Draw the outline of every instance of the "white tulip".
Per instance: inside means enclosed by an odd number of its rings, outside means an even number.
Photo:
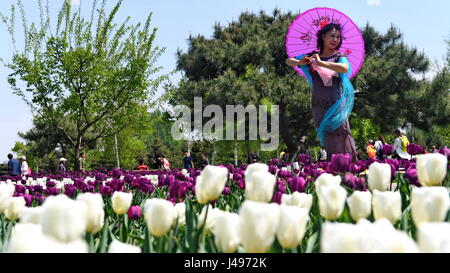
[[[417,253],[419,250],[417,245],[412,238],[408,236],[405,232],[396,230],[389,220],[383,218],[372,223],[364,219],[360,220],[357,225],[359,228],[359,237],[360,235],[359,243],[360,251],[364,253]]]
[[[422,223],[418,228],[418,243],[420,248],[422,252],[429,253],[450,253],[450,223]]]
[[[8,244],[7,253],[36,253],[49,252],[45,250],[49,247],[48,246],[47,240],[43,235],[41,226],[36,224],[31,224],[27,223],[25,224],[19,223],[14,226],[11,232],[11,236]]]
[[[251,176],[252,173],[257,172],[268,172],[269,169],[267,164],[261,163],[254,163],[249,165],[248,165],[246,169],[244,175],[246,180],[247,178],[247,177]]]
[[[44,202],[42,206],[43,209],[42,214],[42,229],[44,234],[53,238],[61,242],[67,243],[81,239],[86,229],[87,223],[87,207],[84,202],[76,201],[69,198],[65,195],[59,195],[57,196],[49,196]]]
[[[113,209],[116,214],[121,215],[127,213],[132,203],[133,194],[131,192],[129,193],[123,192],[119,192],[115,191],[111,199]]]
[[[371,212],[371,204],[372,194],[368,191],[354,191],[351,196],[347,199],[347,203],[349,207],[350,211],[350,214],[352,218],[356,222],[362,218],[368,218]]]
[[[295,247],[300,244],[306,231],[306,225],[309,219],[308,213],[309,214],[308,210],[294,206],[280,205],[280,222],[278,226],[277,233],[277,238],[283,248],[290,249]]]
[[[374,190],[373,195],[372,202],[374,217],[376,219],[386,218],[394,225],[401,216],[401,197],[400,192],[389,192],[391,191],[381,192],[377,190]]]
[[[86,203],[87,209],[87,224],[86,231],[95,234],[100,231],[103,227],[104,223],[104,215],[105,215],[103,207],[104,207],[103,199],[100,194],[88,193],[82,193],[77,196],[77,200],[81,201]]]
[[[231,253],[235,252],[240,242],[239,237],[238,231],[239,223],[239,215],[235,213],[226,212],[222,212],[217,215],[213,230],[215,237],[215,242],[220,251],[226,253]]]
[[[411,196],[411,207],[412,217],[414,222],[417,227],[424,222],[439,222],[444,221],[446,215],[450,207],[450,200],[449,193],[446,187],[422,187],[420,188],[413,188]]]
[[[185,203],[178,203],[175,205],[176,213],[177,211],[178,226],[182,226],[185,225],[185,212],[186,208]],[[176,221],[174,221],[174,226],[176,223]]]
[[[137,246],[132,245],[123,243],[117,240],[113,240],[108,249],[108,253],[141,253],[141,248]]]
[[[200,174],[197,178],[196,182],[195,189],[197,200],[200,204],[205,204],[210,201],[216,200],[224,190],[226,181],[227,181],[228,169],[211,165],[207,165]]]
[[[283,194],[281,199],[281,203],[286,205],[295,206],[306,209],[309,212],[312,206],[313,196],[312,194],[301,193],[296,191],[294,193],[290,195],[286,194]]]
[[[439,153],[429,153],[431,154],[419,155],[416,162],[416,166],[418,179],[421,185],[426,186],[441,186],[447,172],[447,163],[448,165],[447,157]]]
[[[11,235],[7,250],[8,253],[88,253],[88,246],[86,242],[80,239],[67,243],[60,242],[43,235],[41,225],[31,224],[28,223],[24,224],[20,223],[15,225],[11,233]]]
[[[150,232],[153,236],[158,237],[162,236],[168,232],[172,226],[177,216],[177,212],[174,206],[171,202],[164,199],[159,199],[154,198],[146,200],[144,207],[144,217],[148,228]]]
[[[26,206],[26,202],[24,198],[22,197],[13,197],[6,200],[4,214],[7,219],[11,221],[16,221],[19,217],[20,219],[21,212]]]
[[[245,177],[245,181],[246,185],[245,190],[245,195],[247,200],[255,201],[260,202],[269,202],[272,200],[273,194],[275,187],[276,181],[276,177],[269,172],[259,171],[255,171]]]
[[[37,225],[41,224],[42,214],[43,210],[42,207],[29,207],[31,208],[26,207],[24,208],[23,208],[21,213],[20,222],[21,223],[25,224],[26,223],[33,224],[37,224]]]
[[[317,194],[319,203],[320,215],[324,218],[328,220],[334,220],[341,216],[345,207],[345,203],[347,195],[347,191],[342,187],[333,183],[327,185],[322,185],[317,188],[318,189]]]
[[[322,225],[321,242],[321,252],[328,253],[414,253],[419,252],[417,245],[405,232],[397,231],[387,219],[378,219],[375,223],[371,223],[365,219],[361,219],[357,224],[337,223],[331,223],[327,222]]]
[[[199,215],[197,224],[197,228],[204,226],[204,232],[207,232],[214,227],[217,217],[217,216],[224,212],[217,208],[212,208],[209,204],[206,206],[204,206],[200,214]],[[208,210],[207,215],[206,214],[206,210],[207,212]],[[206,215],[206,219],[205,221],[205,217]]]
[[[385,191],[389,189],[391,181],[391,167],[389,164],[383,163],[374,162],[369,166],[368,173],[368,184],[369,188],[373,191],[374,190]]]
[[[13,197],[13,196],[15,189],[15,188],[14,184],[6,183],[1,183],[0,181],[0,214],[2,214],[4,212],[5,208],[5,203],[9,198]]]
[[[359,231],[357,226],[352,224],[344,223],[335,223],[325,222],[321,227],[321,232],[320,245],[322,253],[356,253],[361,252],[359,246]]]
[[[327,173],[323,173],[318,177],[314,183],[315,185],[316,192],[320,191],[318,189],[323,186],[337,185],[339,186],[341,182],[342,179],[341,178],[339,175],[335,176],[334,176],[331,174]]]
[[[265,253],[274,241],[280,217],[279,205],[274,203],[269,204],[265,203],[251,201],[247,200],[241,205],[239,212],[240,221],[239,222],[239,236],[246,253]]]

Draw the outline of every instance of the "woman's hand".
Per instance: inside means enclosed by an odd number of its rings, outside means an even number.
[[[314,60],[316,61],[317,65],[321,65],[322,63],[320,56],[317,54],[315,54],[311,56],[311,61]]]
[[[289,66],[300,66],[310,64],[310,57],[307,57],[306,55],[300,60],[299,60],[295,58],[289,58],[286,60],[286,64]]]

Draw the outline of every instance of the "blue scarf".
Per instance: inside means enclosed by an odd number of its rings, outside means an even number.
[[[321,122],[318,128],[316,128],[317,137],[319,140],[321,145],[325,147],[325,132],[330,132],[335,130],[341,126],[348,118],[352,111],[354,100],[354,90],[349,78],[351,74],[351,65],[347,57],[340,57],[339,63],[346,63],[348,66],[348,71],[345,73],[339,73],[340,77],[342,81],[342,88],[343,88],[341,97],[329,108],[323,117]],[[306,77],[312,89],[312,77],[309,70],[309,65],[302,65],[304,66],[299,66],[302,70]],[[306,55],[304,54],[296,57],[296,59],[300,60]]]

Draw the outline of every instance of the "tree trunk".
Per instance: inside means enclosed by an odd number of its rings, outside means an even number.
[[[79,156],[81,151],[82,143],[82,136],[79,136],[77,139],[76,146],[75,144],[74,150],[75,152],[74,157],[74,161],[75,171],[80,170],[80,165]]]

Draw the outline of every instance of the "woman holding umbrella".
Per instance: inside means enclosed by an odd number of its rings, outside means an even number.
[[[350,130],[348,119],[353,107],[354,93],[353,88],[349,80],[350,75],[352,75],[352,68],[347,56],[346,52],[351,53],[348,49],[343,52],[339,51],[343,43],[343,33],[348,33],[348,31],[344,31],[337,20],[327,20],[328,17],[323,16],[314,21],[318,31],[316,33],[318,51],[314,51],[287,59],[286,64],[294,67],[299,66],[301,70],[308,80],[312,89],[312,106],[313,118],[316,125],[317,136],[320,141],[321,145],[325,147],[327,154],[327,160],[331,159],[332,154],[340,154],[347,153],[352,155],[352,159],[356,162],[357,158],[355,143]],[[305,36],[300,37],[302,40]]]

